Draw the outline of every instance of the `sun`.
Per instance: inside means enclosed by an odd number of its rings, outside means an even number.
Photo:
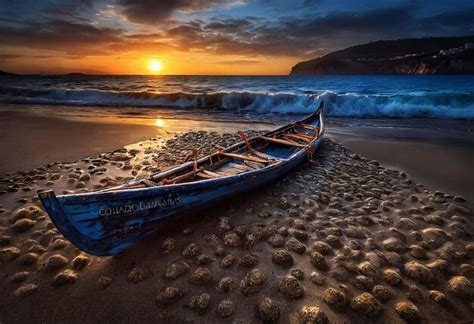
[[[158,60],[151,60],[149,63],[148,68],[151,72],[156,73],[162,70],[162,63]]]

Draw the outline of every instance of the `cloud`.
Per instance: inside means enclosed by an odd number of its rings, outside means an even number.
[[[289,16],[281,17],[275,21],[265,19],[249,17],[237,19],[221,19],[215,17],[206,21],[196,20],[179,24],[165,31],[165,35],[173,37],[181,47],[186,47],[191,51],[205,51],[217,54],[238,54],[252,56],[262,55],[267,56],[293,56],[308,57],[324,54],[332,50],[375,40],[411,37],[432,36],[461,33],[463,29],[468,31],[473,29],[470,18],[474,12],[463,10],[454,11],[431,17],[417,18],[414,13],[415,9],[411,4],[394,7],[359,11],[336,12],[318,16]],[[426,26],[423,31],[419,26]]]
[[[20,27],[0,26],[0,43],[12,46],[21,46],[42,49],[54,50],[72,54],[78,54],[82,53],[89,54],[93,53],[98,54],[103,53],[102,46],[116,42],[120,42],[124,31],[119,29],[113,29],[104,27],[100,28],[92,25],[55,19],[44,22],[31,22],[25,23]]]
[[[22,55],[12,54],[0,54],[0,59],[5,60],[7,60],[14,59],[22,57]]]
[[[220,61],[216,62],[217,64],[230,65],[241,65],[258,64],[263,62],[260,60],[226,60],[224,61]]]
[[[92,23],[93,21],[79,16],[79,15],[76,14],[71,12],[65,11],[58,9],[53,9],[46,12],[56,16],[68,18],[72,18],[74,20],[81,22]]]
[[[441,13],[431,17],[426,17],[418,21],[417,28],[421,31],[428,33],[434,30],[439,30],[439,33],[445,33],[445,32],[453,34],[456,33],[459,35],[465,35],[474,33],[474,8],[467,8],[469,9],[457,10],[452,10]]]
[[[139,21],[143,23],[162,22],[155,26],[136,26],[127,22],[124,26],[135,26],[127,29],[115,27],[107,21],[104,25],[94,24],[88,19],[64,6],[53,10],[48,7],[47,15],[37,15],[39,19],[23,19],[8,14],[14,20],[0,21],[0,43],[4,46],[19,46],[34,49],[51,50],[69,55],[118,55],[134,52],[142,54],[154,54],[162,52],[193,52],[245,56],[249,63],[260,60],[260,56],[272,57],[287,56],[302,58],[308,58],[322,55],[333,50],[374,40],[421,36],[443,36],[474,32],[474,28],[471,17],[474,16],[474,8],[453,10],[422,17],[416,16],[416,7],[408,5],[367,10],[330,12],[325,14],[272,17],[267,18],[247,16],[217,16],[181,21],[175,17],[171,18],[174,12],[195,12],[232,4],[228,1],[179,0],[145,1],[118,0],[116,6],[98,7],[91,1],[86,1],[87,5],[97,9],[95,13],[104,15],[114,20],[126,19]],[[236,60],[227,64],[239,64]]]
[[[160,0],[156,1],[150,0],[119,0],[119,4],[122,8],[122,14],[129,20],[136,23],[153,25],[171,17],[175,11],[180,11],[190,13],[211,9],[217,7],[223,7],[239,5],[243,3],[242,1],[222,0]]]

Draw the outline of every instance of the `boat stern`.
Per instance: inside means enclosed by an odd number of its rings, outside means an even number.
[[[80,249],[90,254],[101,256],[111,255],[112,253],[98,246],[97,242],[81,234],[68,217],[63,208],[60,200],[52,190],[48,190],[46,191],[39,191],[37,194],[43,206],[53,223],[62,235]]]

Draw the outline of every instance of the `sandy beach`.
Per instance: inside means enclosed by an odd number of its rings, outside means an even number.
[[[194,215],[164,221],[161,229],[132,248],[114,257],[95,257],[82,253],[60,235],[41,208],[35,195],[36,189],[51,188],[58,192],[81,192],[113,186],[133,177],[139,177],[181,162],[192,148],[198,148],[201,155],[211,152],[216,144],[226,146],[238,141],[237,129],[254,132],[274,128],[272,124],[183,119],[164,115],[153,119],[89,116],[59,116],[52,113],[16,112],[3,107],[0,122],[0,151],[9,153],[2,162],[0,184],[0,242],[1,280],[0,323],[127,322],[256,322],[305,323],[377,322],[469,322],[474,318],[472,305],[474,270],[473,262],[472,223],[472,137],[454,134],[451,141],[439,141],[427,131],[345,127],[328,125],[328,132],[312,163],[308,163],[269,186],[236,198]]]

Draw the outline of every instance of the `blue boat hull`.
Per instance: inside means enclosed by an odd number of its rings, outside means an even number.
[[[215,179],[204,180],[180,184],[143,188],[58,196],[52,191],[40,192],[39,196],[44,207],[55,225],[64,236],[76,246],[87,253],[100,256],[113,255],[122,251],[158,228],[162,219],[180,214],[197,211],[228,197],[257,188],[280,177],[308,159],[308,152],[304,149],[300,149],[286,159],[261,169]],[[304,121],[320,127],[321,133],[314,141],[309,144],[315,150],[323,137],[324,129],[321,108],[315,113]]]

